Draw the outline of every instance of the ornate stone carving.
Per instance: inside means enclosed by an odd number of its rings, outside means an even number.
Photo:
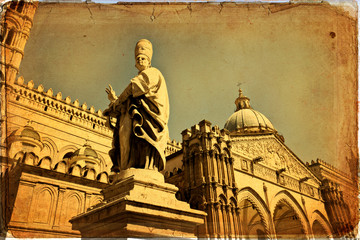
[[[276,169],[280,169],[285,168],[287,174],[298,177],[310,176],[305,168],[298,161],[294,155],[276,140],[273,136],[253,137],[246,137],[242,136],[241,138],[234,138],[232,149],[234,151],[250,157],[251,158],[255,158],[261,156],[264,160],[262,163],[268,166]]]

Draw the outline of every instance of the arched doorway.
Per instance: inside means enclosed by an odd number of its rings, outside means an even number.
[[[279,202],[275,209],[273,219],[277,238],[282,238],[291,239],[296,238],[307,239],[305,231],[299,216],[291,206],[285,201],[280,201],[282,202]]]
[[[266,233],[266,229],[263,218],[262,217],[256,205],[247,199],[243,199],[245,200],[241,201],[239,206],[240,210],[240,220],[242,233],[243,237],[250,239],[267,239],[268,237]]]

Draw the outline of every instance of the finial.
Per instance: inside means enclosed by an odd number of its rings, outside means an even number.
[[[71,99],[68,95],[65,100],[66,103],[70,104],[71,103]]]
[[[87,104],[88,103],[84,102],[81,107],[83,110],[87,110]]]
[[[59,91],[56,95],[56,99],[59,100],[63,99],[62,98],[62,93],[60,92]]]
[[[34,81],[32,80],[30,80],[27,85],[28,88],[31,89],[34,87]]]
[[[84,147],[91,147],[89,144],[89,140],[87,135],[87,139],[86,137],[85,142],[83,146]]]
[[[43,92],[44,88],[42,84],[40,84],[37,89],[38,92]]]
[[[48,92],[47,90],[46,94],[51,97],[53,96],[53,91],[51,87],[49,90],[48,88]]]
[[[79,101],[80,100],[76,99],[73,104],[75,107],[79,107]]]
[[[237,111],[239,111],[241,109],[247,109],[251,108],[250,105],[250,99],[243,95],[243,92],[241,88],[239,88],[239,97],[235,100],[236,110]]]
[[[17,83],[20,85],[23,85],[24,83],[24,78],[25,77],[21,76],[17,79]]]

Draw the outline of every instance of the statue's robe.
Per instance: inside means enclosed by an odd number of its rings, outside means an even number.
[[[117,117],[117,122],[114,131],[113,148],[110,152],[110,156],[114,164],[113,169],[120,168],[122,171],[131,167],[137,168],[154,169],[163,170],[166,162],[165,155],[165,150],[169,136],[168,135],[169,102],[166,84],[164,77],[158,69],[151,67],[141,72],[133,78],[128,86],[115,102],[111,103],[107,111],[111,111],[109,115]]]

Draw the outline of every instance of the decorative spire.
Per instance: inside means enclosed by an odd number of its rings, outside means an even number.
[[[241,109],[247,109],[251,108],[250,105],[250,99],[248,97],[244,96],[242,91],[239,87],[239,97],[235,100],[236,110],[237,111],[239,111]]]

